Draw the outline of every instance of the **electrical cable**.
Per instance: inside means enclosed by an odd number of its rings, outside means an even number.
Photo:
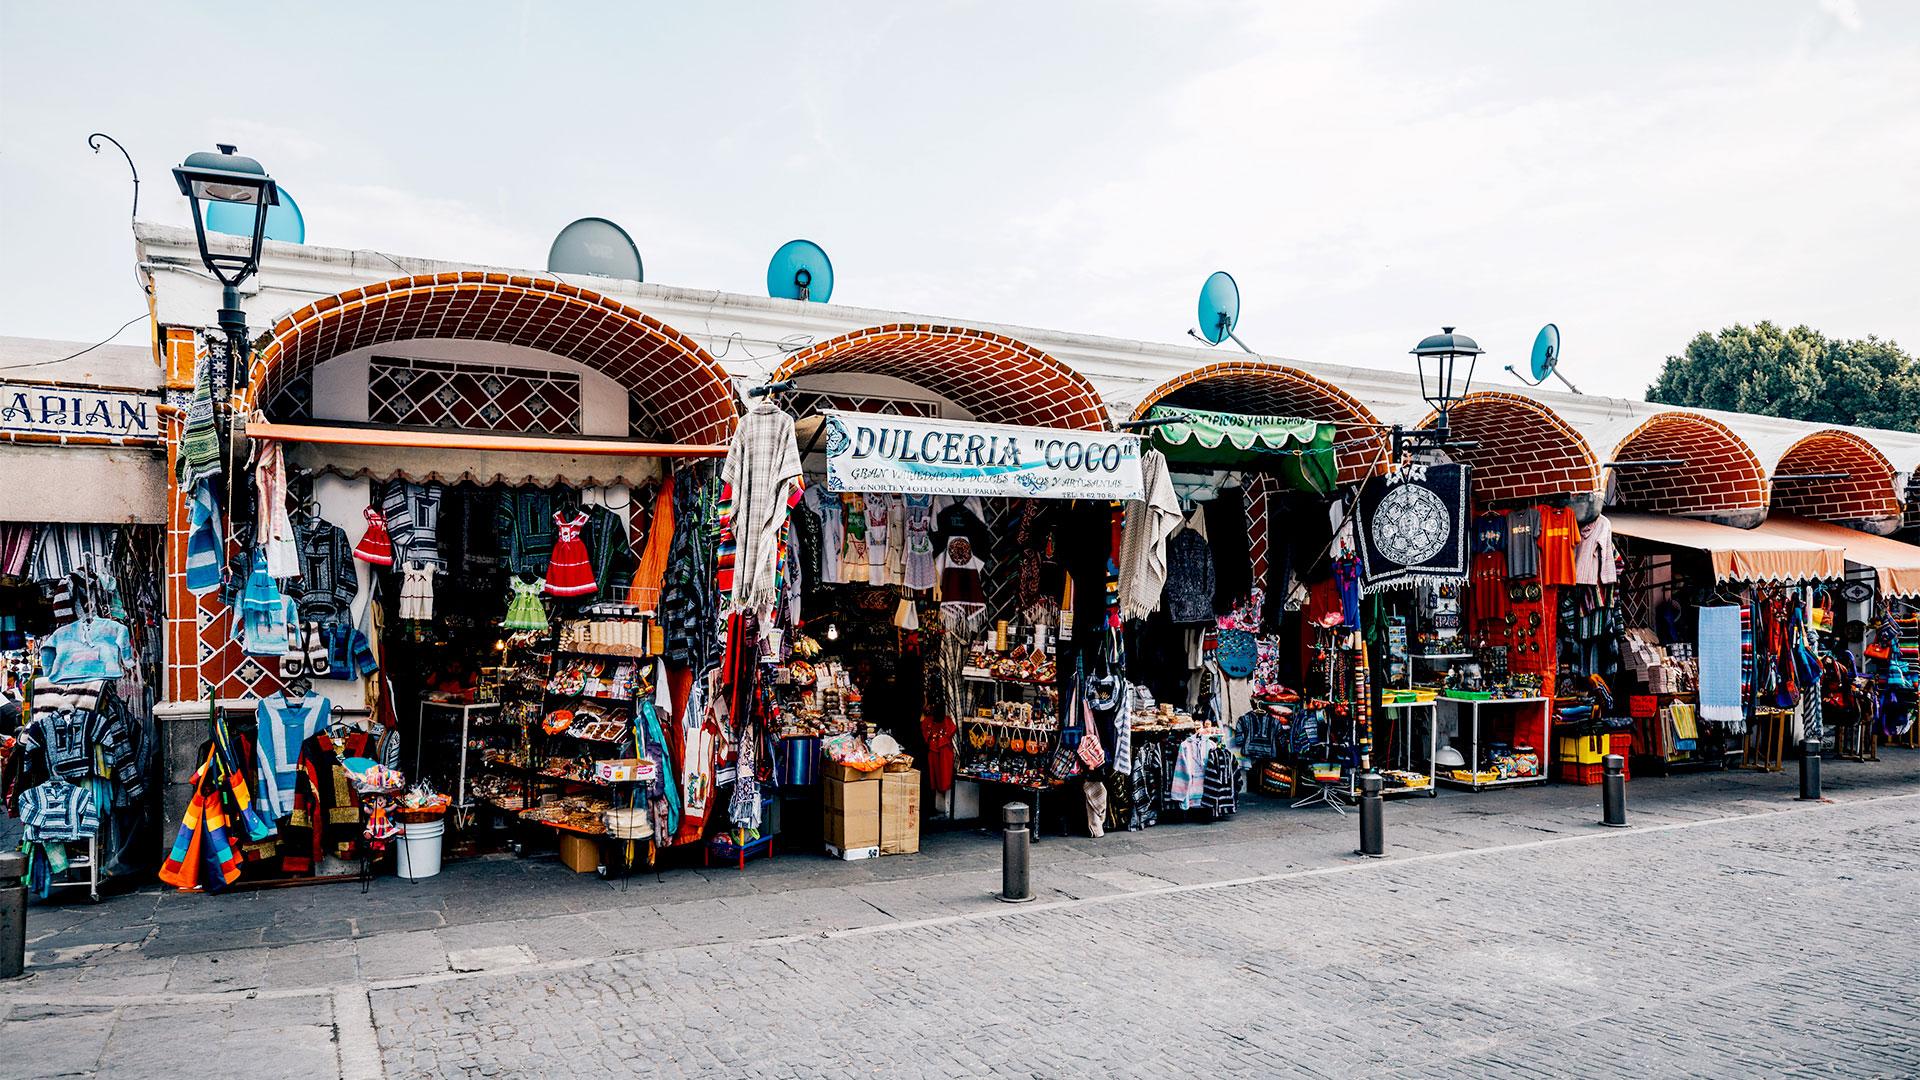
[[[143,311],[123,324],[109,336],[76,352],[60,358],[16,365],[0,366],[0,371],[20,370],[60,364],[79,357],[111,342],[136,322],[148,317],[148,313]]]

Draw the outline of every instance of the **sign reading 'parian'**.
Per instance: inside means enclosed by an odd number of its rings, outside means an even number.
[[[833,491],[1115,500],[1143,498],[1139,437],[1073,430],[983,424],[825,410],[828,489]]]
[[[158,439],[162,437],[157,412],[158,399],[133,392],[81,389],[35,384],[0,381],[0,432],[57,436],[85,435],[122,439]]]

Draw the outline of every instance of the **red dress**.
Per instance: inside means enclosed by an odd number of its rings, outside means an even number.
[[[546,576],[546,593],[567,598],[594,594],[598,588],[582,537],[582,531],[589,518],[583,511],[570,520],[565,519],[557,511],[553,516],[557,527],[557,535]]]
[[[395,560],[384,516],[379,509],[369,506],[362,509],[369,527],[353,551],[355,557],[370,564],[382,566],[391,566]]]

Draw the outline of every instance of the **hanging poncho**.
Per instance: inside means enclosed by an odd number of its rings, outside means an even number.
[[[1158,450],[1147,449],[1142,456],[1144,499],[1126,502],[1118,567],[1120,616],[1124,619],[1144,618],[1158,607],[1168,571],[1167,540],[1180,528],[1182,517],[1165,458]]]
[[[779,534],[786,517],[790,497],[801,478],[801,464],[792,417],[771,403],[762,400],[741,419],[724,465],[723,480],[732,487],[733,529],[737,547],[732,595],[734,609],[765,612],[777,600],[776,565]]]

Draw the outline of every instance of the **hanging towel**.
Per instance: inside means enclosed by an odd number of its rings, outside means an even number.
[[[725,461],[723,479],[732,489],[733,531],[737,547],[732,594],[735,609],[763,612],[777,600],[776,565],[779,534],[785,521],[790,497],[801,479],[801,464],[792,417],[770,402],[762,401],[742,417]]]
[[[1168,575],[1167,540],[1181,527],[1182,517],[1164,455],[1154,449],[1148,449],[1142,454],[1143,500],[1128,502],[1125,507],[1119,564],[1120,612],[1122,619],[1145,618],[1160,606],[1161,592]]]
[[[1741,646],[1740,609],[1737,605],[1698,608],[1700,718],[1712,723],[1741,724],[1745,720],[1741,704]]]

